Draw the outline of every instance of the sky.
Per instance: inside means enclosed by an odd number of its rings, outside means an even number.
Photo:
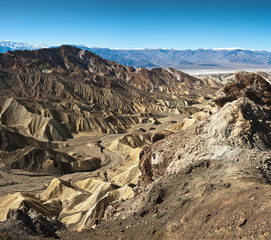
[[[33,0],[0,0],[0,41],[6,40],[18,42],[35,43],[41,43],[49,45],[70,44],[82,44],[90,47],[94,46],[99,47],[128,49],[153,47],[152,48],[196,49],[201,48],[218,48],[235,47],[253,50],[264,50],[271,51],[271,0],[189,0],[185,1],[161,0],[137,0],[95,0],[75,0],[49,0],[45,1]]]

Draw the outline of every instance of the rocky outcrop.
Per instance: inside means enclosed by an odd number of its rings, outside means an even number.
[[[266,151],[270,149],[271,145],[270,130],[271,124],[269,105],[269,95],[268,91],[270,84],[260,76],[252,74],[237,73],[236,78],[243,84],[235,83],[231,83],[224,88],[227,94],[223,97],[216,99],[215,102],[219,104],[226,102],[223,107],[215,111],[205,120],[172,135],[164,140],[145,149],[141,156],[140,167],[144,181],[148,182],[160,177],[168,173],[172,173],[180,171],[190,164],[205,159],[230,159],[233,161],[238,161],[246,156],[253,155],[257,152]],[[243,96],[243,90],[240,90],[242,86],[248,96]],[[232,91],[228,90],[233,87]]]
[[[66,229],[64,225],[60,222],[58,220],[54,219],[53,220],[47,217],[45,217],[41,214],[37,212],[33,209],[28,209],[25,207],[21,208],[23,209],[10,210],[8,213],[7,220],[1,227],[2,231],[8,230],[10,224],[11,225],[16,226],[16,228],[21,228],[22,233],[29,232],[28,235],[47,237],[58,238],[56,232],[59,231]]]
[[[250,73],[240,72],[235,75],[235,82],[227,85],[222,90],[224,95],[214,101],[217,105],[222,106],[231,101],[244,97],[248,98],[257,104],[266,105],[270,105],[271,97],[271,88],[270,81],[264,78],[260,75],[255,73]]]

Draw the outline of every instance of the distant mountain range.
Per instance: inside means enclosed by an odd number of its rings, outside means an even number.
[[[19,50],[35,50],[43,48],[48,48],[49,46],[42,44],[30,44],[19,42],[20,43],[9,41],[1,41],[0,44],[0,53],[2,53],[6,52],[10,50],[10,51]]]
[[[232,70],[252,68],[271,68],[271,52],[263,51],[255,51],[235,48],[217,49],[178,50],[174,49],[154,49],[150,48],[140,49],[124,49],[126,50],[92,47],[90,48],[83,45],[73,45],[73,46],[90,51],[106,59],[118,62],[121,64],[129,66],[150,68],[159,67],[171,67],[182,70],[187,69],[227,69]],[[18,43],[7,41],[2,41],[0,44],[0,52],[2,53],[15,50],[33,50],[43,48],[51,48],[55,46],[48,46],[40,44],[34,44],[34,45],[23,43]]]

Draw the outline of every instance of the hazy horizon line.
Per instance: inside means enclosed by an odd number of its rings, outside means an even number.
[[[191,48],[184,49],[176,48],[170,48],[156,47],[152,47],[132,48],[112,48],[108,47],[92,46],[87,45],[83,44],[66,43],[56,44],[51,45],[40,43],[17,42],[9,40],[2,40],[4,41],[0,41],[0,46],[3,46],[2,43],[9,43],[20,44],[36,46],[43,46],[40,48],[45,48],[58,47],[63,45],[67,45],[79,47],[96,48],[106,49],[115,50],[141,50],[160,50],[158,49],[165,50],[171,50],[180,51],[193,50],[191,51],[198,50],[206,50],[223,51],[242,50],[252,51],[257,52],[255,51],[262,52],[271,52],[271,50],[255,49],[248,49],[240,47],[222,47],[216,48],[218,47],[212,48],[203,48],[205,47],[193,49]]]

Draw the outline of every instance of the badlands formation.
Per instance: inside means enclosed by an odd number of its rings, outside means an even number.
[[[17,51],[0,54],[0,175],[0,239],[41,239],[45,238],[78,239],[251,239],[270,239],[270,172],[271,124],[270,107],[271,95],[270,76],[265,73],[252,73],[238,72],[234,75],[214,77],[196,78],[171,68],[136,69],[103,59],[90,52],[69,46],[62,46],[58,48],[33,51]]]

